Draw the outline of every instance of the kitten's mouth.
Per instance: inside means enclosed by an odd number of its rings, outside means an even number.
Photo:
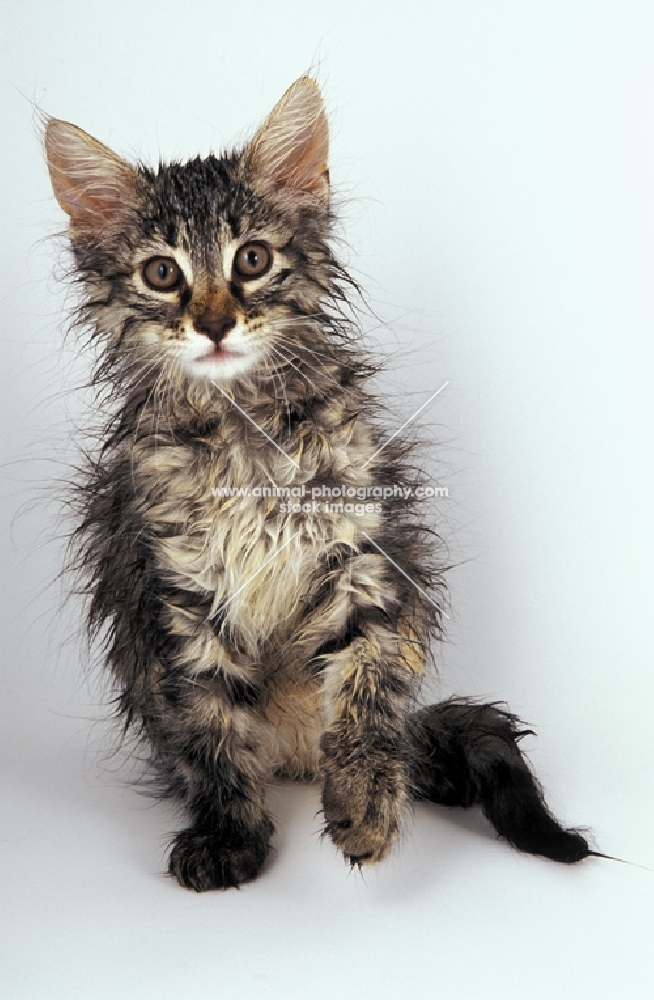
[[[233,341],[223,336],[208,340],[203,343],[196,340],[191,340],[192,346],[183,363],[191,375],[200,378],[215,378],[223,380],[242,373],[249,369],[256,357],[251,344],[241,342],[237,333]]]
[[[217,345],[208,352],[196,357],[195,361],[199,363],[220,362],[242,358],[245,356],[244,352],[227,349],[221,345]]]

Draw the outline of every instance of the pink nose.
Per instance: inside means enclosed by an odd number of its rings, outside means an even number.
[[[226,337],[229,332],[235,325],[235,321],[232,317],[205,312],[194,321],[194,326],[196,331],[206,336],[217,345]]]

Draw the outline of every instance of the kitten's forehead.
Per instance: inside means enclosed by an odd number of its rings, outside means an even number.
[[[235,153],[222,156],[197,157],[184,163],[160,164],[157,172],[142,167],[144,205],[141,217],[142,234],[146,240],[183,250],[193,264],[193,268],[212,273],[222,269],[224,257],[231,258],[238,243],[244,239],[258,238],[282,247],[292,237],[295,227],[291,218],[277,207],[272,199],[261,194],[251,182],[242,156]]]
[[[144,168],[146,211],[144,221],[147,236],[160,238],[170,245],[183,247],[190,255],[212,259],[228,243],[257,228],[272,230],[284,230],[283,221],[255,191],[249,182],[240,154],[228,154],[220,157],[210,155],[205,158],[198,157],[183,163],[160,164],[157,173]]]

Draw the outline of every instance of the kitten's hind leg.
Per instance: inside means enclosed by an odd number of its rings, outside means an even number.
[[[517,717],[493,704],[482,704],[460,699],[453,699],[418,710],[408,721],[414,757],[410,766],[414,796],[449,806],[469,806],[478,803],[499,834],[519,850],[567,863],[578,862],[591,854],[587,841],[577,830],[563,828],[552,815],[545,802],[542,790],[518,747],[519,738],[532,731],[523,729]]]

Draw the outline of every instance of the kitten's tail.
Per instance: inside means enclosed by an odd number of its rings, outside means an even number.
[[[409,720],[412,749],[411,776],[414,796],[449,806],[470,806],[478,803],[499,834],[519,850],[543,856],[564,863],[575,863],[593,854],[585,838],[579,831],[562,827],[553,816],[545,803],[543,792],[517,745],[520,738],[533,731],[524,728],[517,717],[494,704],[482,704],[463,699],[452,699],[416,711]]]

